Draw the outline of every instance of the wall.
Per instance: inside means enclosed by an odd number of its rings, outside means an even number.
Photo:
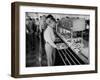
[[[1,65],[0,66],[0,80],[18,80],[16,79],[15,79],[11,77],[10,77],[11,59],[10,61],[11,57],[11,2],[16,1],[14,0],[1,0],[0,5],[0,11],[1,9],[0,14],[0,61]],[[26,78],[18,79],[19,80],[100,80],[100,63],[99,65],[100,61],[100,54],[98,54],[98,58],[99,58],[98,61],[99,73],[95,74],[88,74],[72,75],[56,76],[50,77],[46,77],[32,78],[28,78],[24,79]],[[63,4],[68,4],[85,5],[94,6],[98,6],[99,10],[100,9],[100,5],[99,7],[100,2],[99,2],[100,0],[15,0],[18,1],[24,1],[35,2],[48,3]],[[98,14],[98,22],[100,19],[100,10]],[[99,41],[100,41],[100,37],[98,37],[98,44],[100,44]],[[100,34],[99,27],[98,28],[98,34]],[[100,23],[97,25],[100,26]],[[100,49],[99,51],[98,53],[100,52]],[[100,45],[98,45],[99,46],[100,48]]]

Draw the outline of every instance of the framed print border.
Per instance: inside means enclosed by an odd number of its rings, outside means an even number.
[[[95,6],[89,6],[73,5],[68,5],[56,4],[52,4],[36,3],[20,2],[13,2],[11,5],[11,17],[12,15],[11,20],[11,25],[12,23],[11,28],[11,76],[16,78],[31,77],[35,77],[48,76],[52,76],[65,75],[80,74],[93,73],[97,73],[98,70],[97,69],[98,64],[97,66],[98,61],[96,60],[98,60],[97,55],[97,48],[98,50],[97,43],[98,45],[97,40],[98,40],[97,37],[98,36],[97,31],[97,23],[98,25],[97,21],[98,23],[97,18],[97,12],[98,14],[97,9],[97,7]],[[95,36],[95,70],[84,71],[80,71],[64,72],[60,72],[46,73],[30,74],[20,74],[20,66],[19,61],[20,63],[20,57],[19,59],[20,55],[20,46],[19,48],[20,44],[20,39],[19,34],[20,36],[20,29],[19,31],[20,27],[20,6],[32,6],[30,7],[35,6],[43,7],[58,8],[63,8],[67,9],[65,8],[72,9],[80,9],[85,10],[83,9],[90,10],[94,10],[95,12],[95,34],[94,32]]]

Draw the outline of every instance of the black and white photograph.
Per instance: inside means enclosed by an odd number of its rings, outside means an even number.
[[[87,65],[90,63],[89,54],[90,56],[89,49],[89,38],[90,20],[90,15],[78,14],[66,14],[54,13],[50,13],[32,12],[26,12],[25,15],[26,33],[26,67],[35,67],[52,66],[62,66],[79,65]]]
[[[93,73],[97,73],[97,7],[92,6],[88,6],[68,5],[46,4],[38,3],[32,3],[16,2],[12,4],[12,76],[17,77],[29,77],[50,76],[63,75],[78,74]]]

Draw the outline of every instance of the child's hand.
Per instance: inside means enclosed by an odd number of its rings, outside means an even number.
[[[60,49],[57,45],[56,48],[57,49],[59,50]]]

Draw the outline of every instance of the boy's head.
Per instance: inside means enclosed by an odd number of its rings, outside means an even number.
[[[51,15],[48,15],[46,18],[46,22],[49,26],[54,27],[56,23],[56,22],[55,18]]]

